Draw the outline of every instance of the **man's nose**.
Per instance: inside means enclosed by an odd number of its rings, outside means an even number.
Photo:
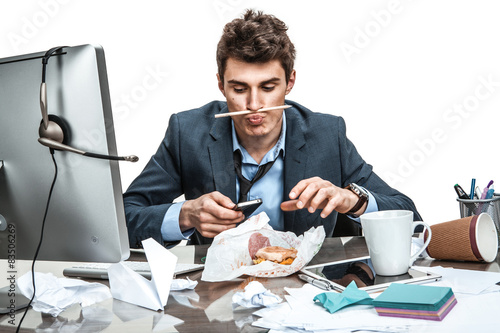
[[[259,92],[254,91],[249,94],[247,102],[247,109],[251,110],[252,111],[256,111],[264,107],[261,102],[261,99],[258,93]]]

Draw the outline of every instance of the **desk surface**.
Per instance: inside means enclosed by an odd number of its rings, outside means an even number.
[[[303,283],[296,274],[282,278],[264,278],[246,277],[224,282],[205,282],[200,280],[201,271],[180,276],[200,281],[194,291],[171,292],[164,312],[156,312],[113,299],[85,308],[75,305],[63,312],[56,318],[30,310],[23,323],[21,332],[42,332],[46,331],[85,332],[197,332],[201,330],[205,332],[261,332],[264,330],[250,325],[255,318],[252,314],[256,309],[232,309],[231,300],[233,293],[243,290],[250,281],[259,281],[272,292],[283,297],[285,287],[301,287]],[[326,239],[323,247],[310,263],[314,264],[362,256],[368,254],[363,237],[333,238]],[[455,262],[428,260],[420,260],[417,265],[426,266],[439,266],[499,272],[500,256],[491,264],[466,262]],[[171,249],[173,252],[185,261],[194,260],[197,264],[205,256],[208,246],[188,246]],[[63,263],[39,262],[36,270],[43,272],[52,271],[55,275],[62,276],[62,268],[71,264]],[[15,332],[15,327],[6,322],[9,318],[5,315],[0,318],[0,332]],[[170,318],[168,314],[185,322],[172,328],[168,322]],[[144,254],[133,253],[130,260],[145,260]],[[20,320],[23,312],[17,312],[16,323]],[[99,282],[107,284],[105,280],[92,280]],[[2,279],[0,288],[7,283]],[[6,265],[5,262],[0,261],[0,265]]]

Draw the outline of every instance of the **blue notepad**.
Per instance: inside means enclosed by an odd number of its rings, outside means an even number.
[[[374,299],[374,306],[385,307],[407,308],[423,310],[436,311],[453,295],[452,289],[449,287],[429,286],[423,285],[403,284],[393,283],[380,295]]]

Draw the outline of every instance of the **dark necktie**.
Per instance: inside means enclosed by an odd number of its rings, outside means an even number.
[[[242,174],[242,156],[240,150],[236,150],[233,154],[235,171],[240,181],[240,193],[239,202],[243,202],[247,201],[247,195],[253,184],[263,177],[271,168],[276,160],[271,161],[263,165],[259,166],[257,173],[251,181],[245,178]]]

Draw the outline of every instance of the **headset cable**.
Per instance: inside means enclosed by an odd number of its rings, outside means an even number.
[[[54,153],[54,149],[50,149],[50,151],[55,170],[53,179],[48,196],[47,203],[46,205],[42,223],[40,237],[39,241],[32,263],[31,271],[32,277],[33,294],[16,329],[16,333],[18,333],[21,327],[23,321],[35,297],[36,293],[35,276],[34,271],[35,273],[35,263],[37,259],[43,240],[44,230],[46,219],[53,191],[57,178],[58,172],[58,168],[57,163],[55,159]]]

